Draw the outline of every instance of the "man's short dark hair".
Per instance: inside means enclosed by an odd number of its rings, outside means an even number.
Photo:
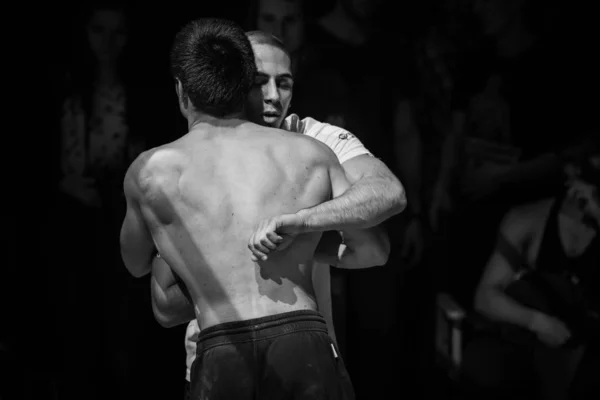
[[[247,36],[251,43],[256,44],[268,45],[273,46],[282,50],[286,55],[290,56],[282,41],[278,38],[275,35],[258,30],[254,30],[246,33]]]
[[[173,76],[181,82],[184,92],[190,99],[195,109],[201,112],[217,117],[223,117],[230,114],[242,111],[253,82],[256,72],[254,56],[250,43],[242,28],[232,21],[212,18],[192,21],[179,31],[175,38],[171,53],[171,68]]]

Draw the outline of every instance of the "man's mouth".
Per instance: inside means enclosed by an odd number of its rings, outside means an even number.
[[[280,112],[276,111],[264,111],[263,114],[263,116],[276,117],[280,116],[281,114]]]
[[[281,115],[281,113],[272,111],[268,111],[270,112],[263,112],[263,119],[267,122],[273,122],[277,120]]]

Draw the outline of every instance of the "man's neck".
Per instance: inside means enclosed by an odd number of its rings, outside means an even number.
[[[338,1],[334,10],[322,18],[319,23],[320,23],[321,27],[343,42],[355,46],[359,46],[364,44],[368,39],[368,28],[351,17],[340,2],[342,1]]]
[[[193,115],[188,117],[188,126],[189,132],[203,125],[221,126],[239,122],[239,120],[247,119],[244,112],[238,112],[221,117],[217,117],[203,113],[196,113]]]

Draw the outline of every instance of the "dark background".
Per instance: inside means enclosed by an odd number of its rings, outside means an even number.
[[[7,223],[4,243],[7,256],[0,277],[1,304],[0,327],[3,363],[0,378],[1,399],[34,398],[62,399],[56,381],[70,382],[59,366],[62,352],[59,341],[69,342],[69,337],[86,335],[85,331],[66,331],[56,319],[57,310],[67,318],[94,320],[96,311],[84,305],[60,309],[54,302],[64,287],[52,277],[62,268],[61,255],[70,251],[69,242],[51,247],[48,243],[58,243],[64,226],[59,223],[47,223],[57,182],[56,174],[58,135],[56,86],[60,85],[58,77],[67,66],[70,55],[75,15],[73,2],[14,3],[20,11],[6,9],[5,21],[9,30],[5,37],[11,45],[4,49],[4,64],[12,71],[5,75],[6,87],[14,87],[15,94],[6,95],[5,137],[4,160],[8,162],[4,170]],[[427,305],[432,303],[434,274],[442,260],[426,258],[417,268],[407,271],[398,253],[406,220],[400,215],[387,223],[392,239],[392,255],[388,266],[396,283],[383,289],[377,284],[349,294],[360,301],[382,290],[391,290],[388,301],[377,303],[376,307],[388,310],[379,313],[374,310],[372,320],[357,318],[347,329],[361,332],[349,335],[346,349],[350,374],[361,387],[373,386],[374,392],[392,390],[400,396],[418,397],[434,386],[443,392],[448,382],[433,365],[432,325],[428,322],[434,311]],[[130,29],[140,79],[147,81],[157,99],[148,99],[147,109],[161,129],[181,125],[168,68],[168,54],[175,32],[188,21],[201,16],[224,17],[246,24],[249,5],[244,1],[222,0],[218,2],[173,0],[157,2],[133,2],[134,18]],[[133,284],[132,293],[140,296],[123,320],[123,334],[136,350],[127,355],[134,361],[128,373],[135,390],[127,398],[182,398],[185,371],[184,326],[166,330],[152,320],[147,279]],[[387,1],[378,47],[378,63],[394,66],[387,82],[389,87],[408,87],[406,96],[416,98],[423,89],[417,76],[413,52],[404,50],[419,41],[440,18],[440,2],[430,1]],[[548,67],[564,66],[570,73],[550,76],[544,88],[547,97],[557,96],[556,102],[569,102],[556,92],[555,79],[563,86],[585,86],[585,92],[596,95],[597,70],[593,67],[596,17],[583,2],[560,2],[562,12],[547,37],[555,51],[545,62]],[[90,339],[80,350],[82,364],[94,363],[101,344]],[[382,336],[375,335],[376,347],[369,335],[378,329],[378,315],[393,316],[392,328]],[[375,140],[357,135],[371,148],[385,150],[392,141],[391,132]],[[314,18],[327,12],[333,1],[320,1],[309,4]],[[360,357],[351,355],[359,346],[376,353],[362,367]],[[440,140],[432,133],[425,142],[430,143],[425,151],[435,153]],[[384,159],[392,169],[402,177],[392,154],[385,154]],[[161,143],[161,131],[151,132],[151,143]],[[439,154],[422,162],[435,166]],[[425,248],[431,252],[437,242],[431,238]],[[369,377],[359,377],[357,370],[371,370]],[[136,318],[141,322],[134,329],[127,323]],[[105,398],[119,398],[120,394],[107,392]],[[85,271],[87,261],[83,258],[79,267]],[[81,393],[81,399],[92,398],[91,393]],[[419,395],[407,395],[407,391],[417,391]],[[541,134],[537,140],[544,141],[548,138]],[[539,74],[549,73],[541,67]],[[111,386],[107,375],[106,386]]]

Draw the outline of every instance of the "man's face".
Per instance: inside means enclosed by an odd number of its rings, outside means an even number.
[[[256,62],[257,69],[257,73],[254,84],[249,96],[247,108],[248,116],[251,121],[259,124],[278,128],[287,114],[292,97],[293,87],[293,80],[291,72],[291,63],[290,59],[285,52],[275,46],[264,44],[252,44]]]
[[[571,165],[567,168],[568,181],[567,184],[568,189],[565,201],[564,208],[570,209],[579,214],[582,221],[596,229],[600,229],[600,189],[597,184],[592,183],[582,179],[579,167]],[[597,171],[600,171],[600,155],[594,155],[589,160],[589,165]]]
[[[127,36],[124,17],[123,13],[116,10],[96,10],[93,14],[87,26],[87,35],[90,47],[99,62],[115,62],[118,57],[121,53],[127,41]]]
[[[484,33],[493,36],[501,34],[519,14],[523,5],[523,0],[474,0],[474,9],[475,13],[480,19]]]
[[[304,38],[304,25],[301,6],[301,0],[259,0],[259,5],[257,25],[257,29],[264,32],[272,34],[282,40],[288,52],[292,54],[299,49],[303,42]]]

